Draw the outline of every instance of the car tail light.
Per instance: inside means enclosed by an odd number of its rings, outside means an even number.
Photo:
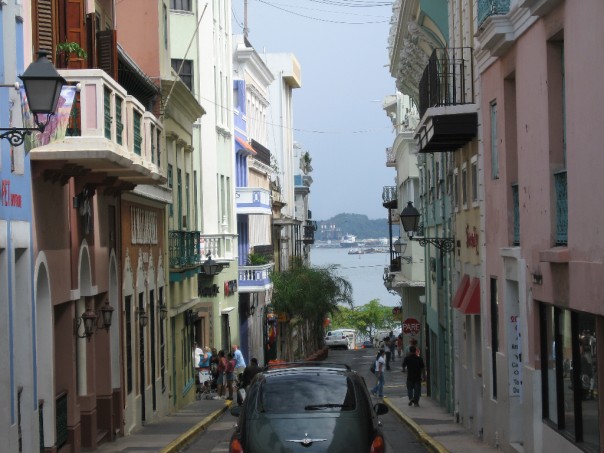
[[[374,439],[371,445],[370,453],[384,453],[385,451],[385,443],[383,437],[378,435]]]
[[[244,453],[243,447],[242,446],[239,440],[235,438],[231,440],[229,447],[229,453]]]

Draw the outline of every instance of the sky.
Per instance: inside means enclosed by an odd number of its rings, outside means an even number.
[[[382,187],[394,185],[395,169],[386,166],[386,148],[391,147],[395,137],[392,125],[382,106],[383,98],[396,93],[395,80],[389,73],[388,40],[393,2],[382,0],[248,0],[248,39],[259,54],[290,52],[295,55],[301,66],[302,87],[293,91],[294,139],[312,158],[312,184],[310,188],[310,209],[314,220],[326,220],[340,213],[365,214],[371,219],[386,219],[387,211],[382,205]],[[232,0],[232,27],[235,34],[242,34],[244,18],[244,0]]]

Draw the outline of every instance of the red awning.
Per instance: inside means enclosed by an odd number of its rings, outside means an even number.
[[[252,146],[249,143],[237,136],[235,136],[235,138],[237,142],[242,148],[250,153],[255,155],[257,153],[256,152]]]
[[[459,310],[463,313],[467,315],[481,314],[480,299],[480,280],[474,277],[464,297]]]
[[[463,300],[465,294],[468,288],[470,283],[470,279],[468,275],[464,274],[455,294],[451,304],[453,308],[459,308]]]

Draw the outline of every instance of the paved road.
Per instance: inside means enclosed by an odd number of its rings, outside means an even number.
[[[221,453],[228,452],[228,444],[236,419],[227,411],[206,430],[201,433],[198,438],[182,451],[189,453]],[[397,418],[389,413],[381,417],[388,452],[399,453],[424,453],[429,451],[423,443]],[[370,350],[330,350],[328,361],[346,363],[359,372],[365,379],[368,386],[372,386],[375,378],[369,371],[369,366],[375,357],[376,349]],[[392,365],[392,371],[387,373],[386,380],[385,394],[390,398],[399,398],[405,393],[404,382],[404,375],[400,371],[400,361],[395,361]]]

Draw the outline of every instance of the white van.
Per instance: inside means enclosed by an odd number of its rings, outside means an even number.
[[[373,338],[373,343],[375,348],[381,348],[385,346],[384,339],[385,338],[389,337],[390,331],[391,330],[377,330]]]
[[[325,345],[331,348],[341,347],[347,349],[354,349],[356,342],[356,331],[353,329],[336,329],[338,330],[328,331],[324,339]]]

